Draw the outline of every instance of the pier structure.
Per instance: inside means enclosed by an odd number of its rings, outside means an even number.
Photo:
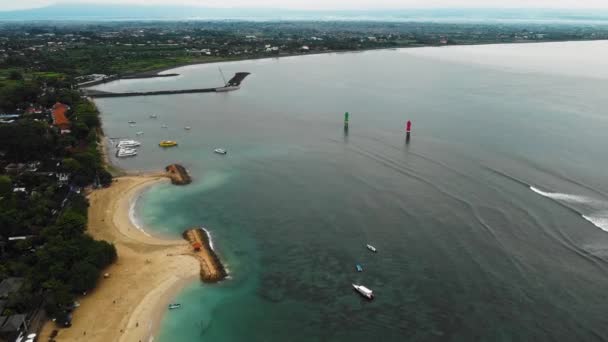
[[[213,249],[208,232],[203,228],[196,227],[187,230],[183,233],[183,237],[189,242],[192,247],[192,255],[200,262],[200,275],[203,282],[211,283],[218,282],[226,278],[227,273],[219,258]]]
[[[163,95],[182,94],[201,93],[222,92],[238,90],[242,81],[251,73],[245,72],[237,72],[225,85],[220,87],[187,89],[177,90],[162,90],[156,91],[134,92],[108,92],[83,88],[82,90],[86,96],[97,98],[122,97],[145,96]]]

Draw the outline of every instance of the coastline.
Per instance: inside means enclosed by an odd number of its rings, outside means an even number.
[[[570,42],[600,41],[604,39],[581,39],[577,40],[550,40],[528,41],[500,42],[489,42],[458,44],[436,45],[423,45],[425,44],[396,47],[385,47],[371,48],[359,50],[330,50],[305,53],[294,53],[272,56],[259,56],[249,57],[227,58],[223,60],[199,61],[186,62],[145,71],[129,73],[119,77],[101,80],[78,88],[87,88],[115,81],[133,79],[163,77],[171,77],[181,75],[176,73],[172,73],[167,75],[160,73],[183,67],[195,65],[223,63],[248,61],[251,60],[276,59],[294,57],[302,57],[314,55],[319,55],[335,53],[358,53],[371,51],[388,50],[394,50],[420,48],[441,48],[463,46],[494,45],[508,45],[531,44],[557,43]]]
[[[150,341],[157,332],[166,306],[182,288],[199,277],[200,265],[191,255],[188,242],[184,240],[168,240],[153,236],[137,228],[130,218],[129,213],[134,202],[144,190],[156,184],[169,181],[165,176],[124,176],[116,179],[109,188],[95,190],[88,195],[90,202],[87,233],[97,240],[105,240],[115,245],[118,253],[118,261],[103,271],[111,275],[107,278],[101,278],[95,289],[79,299],[81,306],[74,310],[74,317],[71,328],[59,329],[59,334],[54,338],[58,341],[80,341],[84,339],[88,341]],[[40,335],[41,340],[47,340],[53,330],[57,329],[54,322],[48,321],[43,328]]]

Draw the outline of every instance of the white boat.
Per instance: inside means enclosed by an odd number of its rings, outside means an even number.
[[[167,128],[169,127],[165,124],[163,124],[162,123],[161,128]]]
[[[144,132],[142,131],[140,131],[135,133],[137,134],[135,135],[140,136],[144,134]]]
[[[149,117],[153,119],[157,118],[158,116],[155,114],[151,114]]]
[[[120,149],[121,148],[137,147],[141,145],[141,143],[137,141],[133,140],[121,140],[117,145],[116,147]]]
[[[189,130],[192,128],[189,126],[184,127],[185,130]]]
[[[120,158],[135,156],[137,155],[137,150],[133,149],[126,148],[122,148],[118,150],[116,156]]]
[[[136,127],[136,124],[131,124],[128,126],[132,127]]]
[[[171,309],[176,309],[181,308],[181,304],[177,303],[173,303],[175,304],[170,304],[168,305],[168,309],[173,310]]]
[[[369,244],[367,244],[366,247],[371,251],[375,253],[377,252],[377,249],[373,246]]]
[[[135,121],[131,120],[127,122],[130,124],[134,124],[137,122]]]
[[[359,293],[366,298],[371,300],[374,298],[373,291],[362,285],[354,284],[352,284],[353,288]]]
[[[220,148],[216,148],[214,151],[215,153],[225,155],[227,154],[227,151],[224,149]]]

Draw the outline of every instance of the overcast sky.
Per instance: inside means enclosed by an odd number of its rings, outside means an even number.
[[[187,5],[197,5],[211,7],[281,8],[290,9],[394,9],[446,7],[470,7],[485,8],[489,7],[522,8],[599,8],[608,9],[608,0],[197,0],[77,0],[65,1],[43,0],[0,0],[0,10],[5,10],[40,7],[56,3],[79,3],[84,4],[88,3],[109,4],[146,4]]]

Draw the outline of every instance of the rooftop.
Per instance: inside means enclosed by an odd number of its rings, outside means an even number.
[[[12,277],[4,280],[0,283],[0,298],[5,298],[9,296],[9,294],[16,292],[20,289],[24,281],[23,278]]]
[[[66,116],[67,111],[69,108],[68,106],[59,102],[57,102],[53,107],[53,113],[52,111],[53,120],[53,124],[63,129],[65,127],[70,125],[70,123]]]

